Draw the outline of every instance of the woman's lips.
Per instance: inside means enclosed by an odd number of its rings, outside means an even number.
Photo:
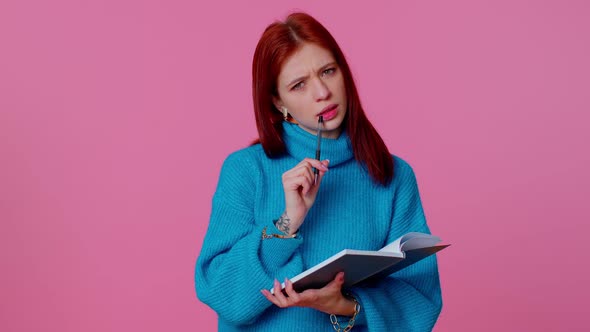
[[[323,116],[323,120],[326,121],[328,121],[336,117],[338,113],[338,108],[336,104],[335,106],[330,109],[319,114],[318,116]]]

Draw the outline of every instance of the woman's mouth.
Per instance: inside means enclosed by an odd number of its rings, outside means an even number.
[[[328,121],[334,118],[338,115],[338,105],[332,105],[328,107],[324,110],[322,112],[318,114],[318,118],[320,116],[323,116],[323,120],[326,121]]]

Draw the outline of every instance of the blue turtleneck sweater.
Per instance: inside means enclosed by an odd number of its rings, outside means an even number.
[[[275,278],[281,281],[286,277],[290,278],[344,249],[378,250],[405,233],[412,231],[429,233],[422,207],[414,174],[410,166],[394,155],[394,178],[390,185],[385,186],[375,183],[366,170],[354,158],[349,138],[344,131],[338,139],[322,139],[322,159],[330,159],[329,171],[325,174],[315,202],[295,239],[261,239],[262,228],[267,227],[269,231],[278,233],[273,223],[285,210],[285,202],[281,175],[307,157],[314,158],[316,137],[296,125],[285,122],[283,136],[288,151],[283,157],[269,159],[259,144],[234,152],[224,161],[214,197],[210,222],[196,266],[195,277],[198,298],[211,307],[219,316],[219,331],[332,331],[328,314],[309,308],[296,307],[281,309],[269,302],[259,291],[272,287]],[[437,319],[442,305],[436,258],[432,256],[378,282],[361,284],[348,290],[359,300],[362,308],[352,331],[431,331]],[[342,326],[346,325],[347,318],[342,316]]]

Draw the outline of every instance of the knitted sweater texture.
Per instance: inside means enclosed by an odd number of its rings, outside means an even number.
[[[269,159],[259,144],[232,153],[224,162],[214,196],[210,222],[196,266],[195,283],[198,297],[218,314],[218,328],[219,332],[238,331],[333,331],[328,314],[309,308],[296,307],[281,309],[272,304],[259,291],[271,288],[275,278],[282,282],[286,276],[290,278],[344,249],[377,250],[404,234],[413,231],[429,233],[423,211],[413,169],[403,160],[394,155],[394,179],[387,187],[374,182],[364,167],[354,159],[349,137],[344,131],[338,139],[322,139],[322,159],[330,159],[329,171],[325,174],[316,199],[295,239],[261,239],[263,227],[270,233],[278,233],[273,223],[285,210],[285,202],[281,175],[307,157],[314,158],[316,137],[294,124],[285,123],[283,135],[288,153],[278,158]],[[432,256],[379,281],[361,283],[348,290],[358,299],[362,308],[352,331],[431,331],[438,317],[442,304],[436,257]],[[346,325],[347,317],[341,317],[342,326]]]

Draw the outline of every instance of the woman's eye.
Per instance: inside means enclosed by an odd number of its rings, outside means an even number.
[[[323,71],[323,75],[329,75],[335,72],[335,68],[329,68]]]
[[[303,86],[303,82],[300,82],[296,84],[292,87],[292,90],[297,90],[302,88]]]

